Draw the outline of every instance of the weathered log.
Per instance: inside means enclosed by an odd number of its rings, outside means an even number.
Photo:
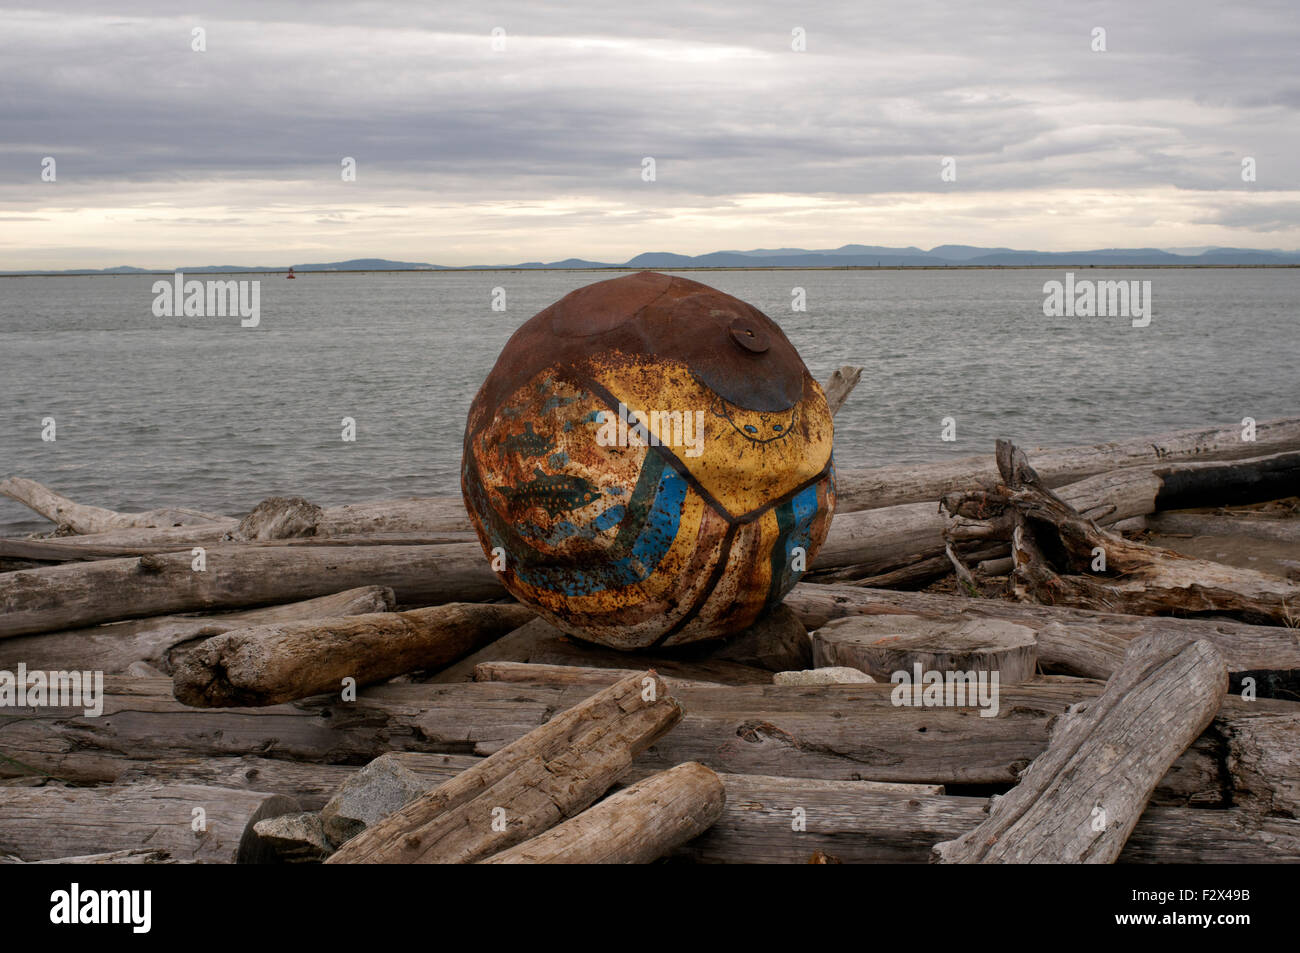
[[[1241,675],[1271,672],[1269,684],[1258,682],[1259,696],[1295,699],[1300,690],[1300,631],[1280,626],[1258,626],[1221,619],[1188,619],[1123,615],[1062,606],[1045,606],[992,599],[973,600],[941,594],[865,589],[852,586],[798,584],[785,601],[810,629],[820,628],[832,619],[859,614],[910,614],[950,621],[961,619],[1005,619],[1039,631],[1039,665],[1044,671],[1106,679],[1114,670],[1115,655],[1108,651],[1098,656],[1095,664],[1086,663],[1081,654],[1091,651],[1090,644],[1119,639],[1125,643],[1142,634],[1162,632],[1211,641],[1224,658],[1237,691]],[[1061,638],[1054,630],[1052,639],[1043,639],[1042,630],[1056,622],[1065,627],[1069,635],[1083,641],[1077,651],[1062,646]]]
[[[1146,520],[1146,528],[1155,533],[1167,535],[1183,534],[1195,536],[1222,536],[1268,540],[1300,546],[1300,519],[1272,519],[1246,518],[1206,513],[1174,512],[1152,513]]]
[[[671,729],[682,718],[682,709],[652,670],[619,681],[533,729],[482,762],[348,841],[327,863],[440,862],[472,863],[517,844],[586,809],[629,769],[635,757]]]
[[[544,687],[505,683],[385,684],[363,690],[354,703],[323,696],[289,705],[250,709],[190,709],[172,699],[170,681],[106,677],[102,717],[86,719],[80,709],[27,708],[0,715],[0,776],[44,774],[79,782],[112,782],[140,760],[249,755],[359,765],[392,750],[490,754],[523,736],[559,711],[583,702],[589,689]],[[690,711],[683,724],[640,757],[643,767],[660,770],[693,759],[721,772],[950,784],[1013,784],[1023,768],[1047,746],[1049,721],[1073,704],[1097,696],[1103,686],[1095,681],[1069,679],[1000,688],[998,717],[981,717],[977,708],[896,707],[891,700],[892,685],[738,686],[716,689],[684,688],[674,693]],[[1219,806],[1252,803],[1279,814],[1300,814],[1300,704],[1266,699],[1250,701],[1229,697],[1213,724],[1167,774],[1157,791],[1157,803]]]
[[[1300,449],[1300,418],[1284,418],[1256,424],[1255,441],[1242,441],[1242,427],[1235,425],[1219,429],[1196,429],[1081,447],[1029,450],[1030,460],[1049,488],[1057,488],[1106,471],[1189,461],[1241,459]],[[927,464],[901,464],[863,469],[843,469],[837,475],[837,508],[840,513],[917,502],[938,500],[944,495],[982,485],[992,487],[1000,479],[992,453]]]
[[[723,774],[728,799],[722,817],[708,832],[674,851],[675,859],[730,863],[803,863],[818,850],[849,863],[926,863],[933,843],[958,837],[986,819],[986,798],[944,796],[942,786]],[[1237,863],[1300,862],[1300,820],[1266,816],[1261,804],[1227,810],[1148,806],[1121,854],[1120,863]],[[359,772],[356,766],[311,763],[246,756],[241,758],[183,759],[136,762],[121,784],[148,778],[174,778],[173,783],[207,784],[280,793],[299,801],[306,809],[319,810],[340,785]],[[470,756],[401,752],[387,755],[436,786],[483,760]],[[635,764],[624,782],[655,771]],[[805,830],[794,830],[796,818]]]
[[[166,850],[156,849],[131,849],[109,852],[58,858],[29,862],[38,865],[70,864],[85,865],[94,865],[124,864],[131,865],[171,864],[177,863]]]
[[[538,685],[604,687],[622,678],[637,674],[637,669],[617,669],[510,662],[483,662],[474,667],[474,682],[505,682]],[[664,681],[671,691],[683,687],[718,686],[722,683],[664,677]]]
[[[123,762],[127,766],[116,776],[116,784],[128,784],[146,781],[208,785],[283,794],[297,800],[305,810],[322,811],[344,784],[356,777],[361,769],[355,765],[319,763],[247,755],[240,757],[179,757]],[[479,756],[397,751],[380,754],[375,760],[392,760],[424,781],[426,790],[432,789],[483,761]]]
[[[986,798],[878,791],[866,782],[721,774],[728,798],[722,815],[709,831],[675,851],[676,860],[710,863],[806,863],[817,852],[845,863],[927,863],[933,844],[962,836],[986,819]],[[1221,810],[1151,806],[1145,810],[1119,858],[1120,863],[1294,863],[1300,860],[1300,820],[1269,817],[1241,809]]]
[[[239,533],[242,539],[260,539],[388,533],[430,533],[474,531],[460,497],[409,498],[320,507],[299,498],[274,497],[262,502],[244,519],[181,508],[166,508],[135,514],[79,504],[34,481],[19,476],[0,481],[0,491],[62,527],[80,535],[96,535],[102,544],[147,545],[156,540],[199,544]],[[248,520],[242,531],[238,529],[243,520]]]
[[[345,678],[354,679],[353,686],[369,684],[410,672],[445,667],[534,618],[532,610],[518,604],[496,605],[454,603],[402,612],[388,612],[262,625],[239,629],[212,638],[193,649],[175,670],[174,693],[181,702],[196,707],[236,707],[265,706],[340,690]]]
[[[60,565],[40,569],[0,574],[0,638],[131,618],[204,609],[239,608],[301,600],[369,584],[392,587],[399,604],[431,605],[453,601],[480,601],[503,597],[506,593],[477,544],[454,544],[442,546],[328,547],[237,547],[208,555],[205,571],[194,571],[189,553],[166,554]]]
[[[1034,631],[1024,625],[993,619],[938,621],[924,616],[891,615],[878,616],[854,616],[830,622],[812,634],[814,662],[817,666],[847,666],[864,672],[878,680],[888,682],[896,672],[910,675],[918,664],[922,672],[970,672],[997,673],[1000,686],[1031,680],[1037,671],[1037,645]]]
[[[1048,749],[1035,759],[1013,790],[993,801],[987,819],[957,839],[934,846],[935,860],[946,863],[1114,863],[1162,776],[1209,724],[1220,707],[1227,685],[1227,669],[1214,647],[1206,641],[1191,643],[1165,636],[1149,636],[1133,641],[1122,665],[1109,682],[1101,697],[1067,713],[1057,722]]]
[[[19,477],[10,477],[0,482],[0,493],[24,504],[62,527],[66,527],[76,533],[95,533],[128,528],[153,528],[215,523],[232,525],[236,522],[229,518],[183,508],[163,508],[141,513],[124,513],[76,503],[34,481]]]
[[[0,800],[0,849],[30,861],[145,847],[166,850],[175,860],[221,863],[258,863],[272,858],[251,829],[258,820],[300,810],[296,801],[283,795],[200,785],[146,783],[102,788],[67,788],[54,786],[8,789]]]
[[[998,441],[998,460],[1006,485],[997,491],[1014,516],[1012,585],[1019,598],[1046,603],[1110,609],[1133,615],[1179,614],[1228,614],[1245,621],[1285,624],[1293,605],[1300,605],[1300,587],[1275,576],[1191,558],[1123,538],[1100,528],[1042,485],[1023,454],[1006,441]],[[1208,470],[1188,470],[1202,475]],[[1292,455],[1300,466],[1300,454]]]
[[[580,814],[527,841],[496,854],[484,862],[490,864],[643,864],[652,862],[706,831],[721,815],[726,797],[722,782],[711,769],[691,761],[652,776],[614,794]]]
[[[823,388],[830,413],[833,417],[844,404],[852,391],[859,382],[863,367],[846,365],[835,370],[827,381]]]
[[[191,548],[188,543],[182,545],[169,538],[158,538],[127,544],[118,542],[104,543],[102,537],[116,534],[100,534],[92,536],[73,536],[39,540],[9,539],[0,540],[0,562],[23,561],[33,564],[17,568],[38,568],[44,564],[144,556],[158,553],[187,551]],[[237,552],[248,546],[262,547],[397,546],[423,546],[473,542],[476,538],[472,532],[450,532],[437,534],[378,534],[260,540],[246,543],[232,543],[223,536],[218,538],[214,535],[204,548],[207,553]],[[171,531],[159,530],[154,532],[160,535]],[[188,528],[177,529],[190,532]]]
[[[476,668],[482,663],[511,662],[623,670],[633,663],[655,668],[661,675],[683,680],[731,684],[766,684],[770,682],[770,671],[726,659],[716,660],[680,650],[664,650],[654,654],[622,652],[570,638],[540,617],[434,676],[432,682],[447,683],[474,681]]]
[[[365,769],[354,765],[312,763],[252,756],[219,758],[174,758],[135,762],[119,775],[116,783],[123,784],[170,779],[175,783],[210,785],[283,794],[300,802],[307,810],[321,810]],[[430,754],[415,752],[387,752],[369,763],[391,762],[419,777],[430,790],[481,763],[484,758],[470,755]],[[944,794],[943,785],[865,781],[843,782],[820,782],[814,779],[797,779],[798,783],[819,784],[849,783],[859,790],[915,795]],[[660,772],[658,768],[636,763],[615,786],[631,783]]]
[[[205,616],[163,616],[79,629],[0,639],[0,670],[14,671],[20,661],[32,670],[67,670],[100,671],[110,674],[124,674],[134,663],[145,662],[170,677],[177,662],[202,640],[233,630],[257,625],[390,611],[396,604],[391,588],[368,586],[317,598],[259,609]]]

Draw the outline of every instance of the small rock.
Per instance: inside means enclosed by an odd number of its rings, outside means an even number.
[[[334,847],[327,839],[320,816],[313,812],[285,814],[257,821],[254,825],[254,833],[285,862],[309,862],[322,860],[334,851]]]
[[[429,782],[402,765],[395,756],[388,754],[373,760],[342,785],[321,811],[325,834],[333,844],[339,845],[426,792],[430,787]]]
[[[774,685],[808,685],[870,683],[876,681],[871,676],[856,669],[848,667],[826,667],[822,668],[797,671],[787,671],[775,673],[773,677]]]

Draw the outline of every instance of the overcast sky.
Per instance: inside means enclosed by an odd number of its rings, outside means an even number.
[[[288,263],[378,257],[453,265],[581,258],[618,262],[645,250],[693,253],[753,247],[966,244],[1061,250],[1124,246],[1300,248],[1300,4],[1259,2],[973,3],[718,3],[711,0],[656,0],[644,3],[283,3],[255,0],[188,12],[177,2],[72,3],[0,10],[0,269]],[[342,157],[356,158],[356,181],[341,180]],[[956,182],[941,181],[941,159],[955,158]],[[1242,182],[1242,158],[1254,157],[1257,181]],[[56,182],[41,181],[42,159],[55,158]],[[642,181],[642,159],[656,159],[656,181]],[[1096,27],[1105,29],[1106,52],[1092,51]],[[192,50],[194,28],[202,28],[207,51]],[[505,30],[505,50],[492,49],[493,28]],[[791,49],[796,27],[806,34],[806,51]]]

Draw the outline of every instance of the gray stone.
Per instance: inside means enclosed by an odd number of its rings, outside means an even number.
[[[372,761],[342,785],[321,811],[325,833],[333,844],[340,845],[366,828],[401,808],[430,789],[430,782],[403,766],[394,754],[386,754]]]
[[[322,860],[334,851],[334,847],[327,839],[320,816],[314,812],[285,814],[257,821],[254,825],[254,833],[285,862],[308,862]]]

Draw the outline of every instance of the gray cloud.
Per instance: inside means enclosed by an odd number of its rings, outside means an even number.
[[[35,187],[42,155],[57,157],[60,186],[78,208],[111,191],[134,195],[193,182],[218,183],[232,216],[195,216],[195,224],[235,223],[244,182],[274,180],[336,184],[341,156],[357,158],[359,195],[394,204],[632,196],[645,207],[718,207],[743,194],[843,196],[1064,189],[1240,190],[1239,159],[1252,154],[1260,164],[1253,192],[1300,189],[1300,94],[1293,77],[1300,22],[1289,2],[1230,6],[1207,2],[973,5],[956,0],[881,10],[870,5],[759,3],[744,7],[682,0],[646,5],[499,3],[490,12],[416,4],[232,2],[213,17],[178,15],[173,3],[145,2],[113,7],[73,0],[56,15],[34,8],[3,11],[4,95],[0,100],[0,209],[44,212],[50,193]],[[1197,221],[1265,230],[1300,227],[1288,205],[1284,214],[1240,221],[1227,214]],[[639,180],[639,162],[649,154],[659,163],[653,195]],[[942,156],[958,159],[958,183],[938,180]],[[1107,30],[1107,53],[1090,51],[1092,28]],[[334,226],[353,216],[325,207],[317,220]],[[807,53],[789,49],[794,27],[807,30]],[[206,29],[207,52],[189,49],[193,27]],[[506,51],[491,51],[490,31],[506,29]]]

